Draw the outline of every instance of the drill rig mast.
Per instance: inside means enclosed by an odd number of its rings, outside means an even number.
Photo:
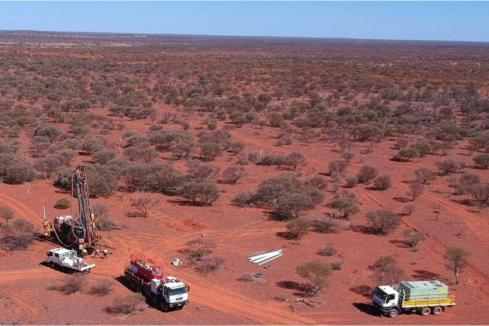
[[[89,197],[88,183],[84,166],[78,166],[74,171],[72,179],[72,197],[76,195],[78,202],[79,213],[77,218],[72,216],[56,216],[51,226],[49,222],[44,222],[49,228],[47,232],[51,233],[56,239],[60,243],[65,247],[74,249],[80,252],[86,250],[90,253],[95,251],[98,245],[98,241],[99,237],[96,235],[96,231],[94,215],[90,204]]]

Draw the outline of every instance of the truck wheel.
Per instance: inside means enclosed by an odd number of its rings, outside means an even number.
[[[151,296],[151,303],[153,307],[157,308],[158,306],[158,300],[156,296],[152,295]]]
[[[160,307],[161,311],[166,312],[170,311],[169,310],[169,306],[164,302],[161,302]]]
[[[437,306],[432,308],[432,312],[434,315],[438,315],[442,313],[443,312],[443,308],[441,306]]]
[[[424,316],[426,316],[430,314],[431,313],[431,309],[428,307],[422,307],[420,310],[420,314]]]
[[[399,315],[399,311],[396,309],[391,309],[388,311],[388,315],[390,318],[394,318],[398,316]]]

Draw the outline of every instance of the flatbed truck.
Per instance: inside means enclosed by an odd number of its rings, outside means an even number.
[[[455,298],[453,294],[449,293],[448,287],[444,284],[436,280],[430,281],[404,281],[400,282],[399,286],[382,285],[377,287],[374,292],[372,297],[373,305],[380,311],[382,315],[394,318],[402,313],[409,312],[417,312],[424,316],[432,314],[437,315],[441,314],[447,308],[455,306]]]

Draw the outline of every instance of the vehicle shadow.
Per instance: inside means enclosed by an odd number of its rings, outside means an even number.
[[[353,306],[357,308],[359,310],[364,313],[366,313],[372,316],[380,317],[382,316],[381,314],[373,305],[364,303],[353,303]]]

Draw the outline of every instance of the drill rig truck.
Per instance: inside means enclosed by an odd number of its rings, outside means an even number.
[[[79,212],[77,218],[70,215],[62,216],[56,216],[52,222],[48,221],[45,217],[43,223],[46,236],[51,237],[66,248],[75,250],[79,253],[87,252],[92,253],[97,249],[99,238],[96,234],[95,220],[91,205],[90,206],[88,183],[84,166],[78,166],[74,171],[72,179],[72,197],[77,196]]]
[[[135,291],[140,292],[149,300],[154,307],[166,312],[175,309],[182,309],[189,301],[189,287],[182,281],[174,277],[164,275],[160,267],[157,266],[154,261],[141,254],[131,254],[130,266],[124,270],[124,276],[130,288]]]

